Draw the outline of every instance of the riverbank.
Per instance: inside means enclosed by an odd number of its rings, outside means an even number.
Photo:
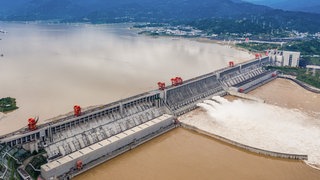
[[[320,93],[320,89],[308,84],[297,79],[297,77],[288,75],[278,75],[279,78],[287,79],[292,81],[296,83],[305,89],[314,93],[318,93],[318,94]]]
[[[276,70],[284,75],[284,76],[281,77],[288,77],[288,79],[290,79],[294,81],[300,85],[307,88],[307,90],[315,89],[320,88],[320,73],[317,72],[313,74],[314,73],[307,70],[309,69],[297,67],[284,67],[272,66],[268,66],[267,69],[272,70]],[[314,87],[316,88],[312,88],[312,86]]]
[[[302,87],[293,81],[280,78],[277,79],[259,88],[248,93],[254,96],[265,100],[267,104],[283,107],[289,109],[298,110],[306,114],[315,118],[319,117],[320,113],[319,106],[320,108],[320,95],[306,90]]]

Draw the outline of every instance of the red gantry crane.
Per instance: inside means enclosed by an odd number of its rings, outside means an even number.
[[[28,129],[31,131],[33,131],[37,129],[37,125],[36,125],[38,121],[39,118],[37,117],[33,118],[29,118],[28,121]]]
[[[81,107],[79,105],[75,105],[74,108],[74,116],[80,116],[81,114]]]
[[[158,86],[159,90],[164,90],[165,88],[165,83],[163,82],[158,82]]]
[[[79,159],[76,163],[76,166],[77,170],[81,170],[83,167],[83,162],[80,160]]]
[[[262,58],[262,54],[258,53],[256,54],[255,55],[255,59],[259,59]]]
[[[172,86],[177,86],[182,84],[183,82],[182,78],[180,77],[174,77],[176,78],[171,78]]]

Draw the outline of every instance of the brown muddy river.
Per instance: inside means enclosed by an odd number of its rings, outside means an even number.
[[[72,111],[75,104],[85,107],[110,103],[111,102],[157,88],[157,81],[170,82],[170,78],[180,76],[185,80],[227,66],[229,60],[240,62],[254,57],[250,54],[225,46],[182,39],[160,38],[154,38],[142,36],[138,36],[136,30],[129,30],[130,25],[125,24],[109,25],[90,25],[84,24],[64,25],[0,23],[0,27],[9,33],[0,35],[0,53],[5,55],[0,58],[0,97],[15,97],[19,109],[11,113],[5,114],[0,114],[0,135],[26,126],[29,117],[39,116],[41,122],[53,117]]]
[[[267,84],[262,87],[250,92],[249,94],[259,97],[266,100],[266,103],[272,104],[293,109],[297,109],[305,112],[310,115],[311,115],[320,119],[320,94],[313,93],[305,90],[294,82],[283,79],[279,79]]]
[[[299,180],[303,179],[314,180],[320,179],[320,171],[310,168],[302,162],[275,159],[267,157],[263,157],[248,153],[217,141],[211,138],[182,128],[178,128],[167,133],[143,145],[92,169],[76,177],[75,180],[98,179],[104,179],[123,180],[127,179],[138,180],[148,180],[152,179],[157,180],[167,179],[174,180],[181,179],[190,180],[199,179],[203,180],[222,179],[257,180],[255,179],[278,179]]]

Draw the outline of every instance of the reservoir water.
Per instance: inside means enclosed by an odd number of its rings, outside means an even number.
[[[27,118],[39,116],[41,122],[68,112],[72,111],[75,104],[86,107],[104,104],[157,88],[156,82],[163,81],[170,84],[170,78],[180,76],[185,80],[226,66],[228,61],[232,60],[239,62],[253,58],[250,54],[225,46],[182,39],[160,38],[154,38],[142,36],[138,36],[136,31],[128,29],[131,25],[124,24],[114,25],[89,25],[85,24],[61,25],[4,23],[0,23],[1,28],[9,33],[1,35],[0,50],[4,55],[0,60],[0,97],[15,97],[19,109],[13,112],[5,114],[0,114],[0,135],[27,126]]]

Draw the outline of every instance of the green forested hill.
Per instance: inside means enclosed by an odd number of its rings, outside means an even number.
[[[24,21],[47,20],[53,20],[59,22],[79,22],[102,23],[127,22],[160,22],[180,24],[188,24],[209,32],[220,33],[226,32],[236,33],[240,32],[257,33],[271,33],[276,30],[296,30],[302,32],[320,32],[320,14],[316,14],[290,11],[276,10],[266,6],[256,5],[238,0],[204,0],[200,1],[196,0],[13,0],[1,0],[0,11],[0,20],[7,21]]]

